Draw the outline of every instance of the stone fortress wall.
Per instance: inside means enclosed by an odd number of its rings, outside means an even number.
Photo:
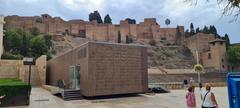
[[[11,16],[7,16],[5,19],[7,23],[5,28],[18,28],[27,31],[31,28],[36,27],[40,30],[40,33],[43,33],[53,35],[58,35],[67,34],[82,37],[91,40],[105,41],[116,42],[117,38],[118,30],[121,34],[121,38],[123,42],[126,40],[126,36],[128,36],[135,40],[147,39],[164,40],[169,41],[172,43],[176,43],[177,35],[176,36],[177,28],[160,28],[160,24],[159,26],[155,18],[146,18],[145,17],[144,22],[140,22],[139,24],[129,24],[128,21],[124,20],[120,21],[120,24],[99,24],[95,21],[90,22],[88,21],[78,20],[80,19],[65,21],[59,17],[53,17],[47,14],[42,14],[42,16],[23,17],[15,15]],[[179,26],[180,37],[184,37],[184,28],[183,26]]]
[[[222,40],[216,40],[214,35],[208,34],[199,33],[189,37],[185,36],[184,30],[184,26],[179,26],[176,28],[161,28],[159,24],[157,23],[156,18],[145,18],[144,21],[137,24],[130,24],[125,20],[121,20],[119,24],[98,24],[97,21],[92,21],[92,22],[80,20],[80,19],[65,21],[59,17],[53,17],[47,14],[42,14],[42,16],[23,17],[15,15],[11,16],[7,16],[5,19],[6,23],[3,27],[10,28],[18,28],[27,31],[31,28],[36,27],[40,30],[40,34],[41,33],[52,35],[59,35],[61,36],[66,34],[69,35],[85,38],[90,41],[93,40],[108,42],[117,42],[118,36],[117,36],[119,31],[121,34],[121,41],[124,42],[126,41],[126,36],[128,36],[135,41],[144,40],[150,41],[149,40],[153,39],[157,42],[162,41],[172,44],[176,44],[185,46],[189,48],[193,54],[196,61],[197,61],[196,50],[197,50],[200,63],[205,67],[213,68],[217,70],[221,70],[225,71],[227,70],[226,49],[226,43]]]

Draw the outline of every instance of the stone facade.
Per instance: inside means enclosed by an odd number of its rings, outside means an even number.
[[[153,39],[157,42],[161,42],[170,44],[174,44],[186,46],[190,49],[194,56],[197,62],[196,51],[198,52],[199,60],[205,67],[212,67],[218,70],[225,70],[227,66],[226,67],[226,62],[225,57],[222,56],[226,54],[225,46],[219,46],[219,44],[215,44],[220,47],[214,47],[209,44],[209,42],[214,40],[215,36],[211,34],[207,34],[199,33],[192,36],[186,37],[184,31],[184,26],[177,26],[177,28],[161,28],[157,22],[155,18],[145,18],[144,21],[137,24],[130,24],[125,20],[121,20],[119,24],[98,24],[97,21],[91,21],[91,22],[80,20],[73,20],[65,21],[59,17],[53,17],[47,14],[43,14],[42,16],[24,17],[19,16],[15,15],[5,17],[6,23],[3,27],[10,28],[18,28],[27,31],[31,28],[36,27],[40,30],[40,33],[61,36],[65,35],[69,35],[81,37],[86,39],[86,41],[91,41],[93,40],[105,42],[113,42],[113,43],[117,42],[118,36],[118,32],[122,33],[121,34],[121,41],[124,42],[126,41],[126,35],[134,40],[133,41],[147,42]],[[213,59],[211,60],[208,59],[209,54],[219,56],[215,59],[220,59],[216,61]],[[216,62],[220,65],[212,65]],[[221,55],[217,55],[216,53],[221,53]],[[220,48],[222,49],[215,49]]]
[[[4,20],[4,16],[2,15],[0,15],[0,58],[1,60],[1,56],[3,52],[3,24],[5,23]]]
[[[186,39],[186,43],[185,45],[190,49],[193,54],[195,59],[197,60],[197,56],[198,54],[198,59],[200,64],[204,64],[202,65],[206,68],[213,68],[216,70],[223,71],[227,71],[228,69],[226,51],[226,42],[223,40],[219,39],[215,39],[215,36],[212,34],[208,34],[198,33]]]
[[[153,39],[158,40],[167,41],[171,43],[177,43],[179,44],[178,40],[182,40],[184,37],[184,28],[183,26],[179,26],[177,30],[177,28],[160,28],[155,18],[146,18],[145,17],[144,22],[140,22],[139,24],[129,24],[128,21],[124,20],[120,21],[120,24],[99,24],[95,21],[90,22],[81,20],[73,20],[65,21],[59,17],[54,17],[54,18],[47,14],[43,14],[40,18],[40,16],[26,17],[21,17],[16,15],[10,16],[5,17],[7,23],[5,24],[6,28],[18,28],[27,31],[31,28],[36,27],[40,30],[40,33],[43,33],[53,35],[57,35],[68,34],[70,35],[82,37],[91,40],[105,41],[116,42],[117,40],[117,35],[119,30],[121,34],[121,39],[123,42],[126,41],[126,36],[128,36],[134,40],[148,39]],[[177,32],[179,32],[179,35],[176,35]]]
[[[80,85],[81,91],[84,96],[90,96],[88,97],[94,96],[111,95],[118,94],[139,93],[146,92],[148,88],[147,65],[147,53],[146,47],[141,46],[137,45],[113,44],[102,42],[89,42],[84,44],[77,48],[49,61],[48,62],[48,66],[47,71],[49,75],[49,80],[48,80],[51,85],[56,85],[58,80],[64,80],[65,84],[69,85],[70,80],[69,75],[70,75],[69,71],[69,67],[73,65],[80,65]]]

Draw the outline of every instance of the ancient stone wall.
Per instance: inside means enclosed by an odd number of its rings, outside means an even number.
[[[45,85],[46,83],[46,70],[47,60],[47,56],[45,55],[43,55],[39,57],[36,61],[36,65],[39,76],[40,82],[41,85]]]
[[[19,68],[23,66],[23,64],[21,60],[0,60],[0,78],[18,78],[19,76],[19,70],[20,72]]]
[[[190,50],[192,53],[195,59],[197,59],[196,54],[197,56],[196,51],[197,49],[198,53],[198,54],[200,58],[200,53],[204,52],[205,51],[209,51],[210,47],[209,46],[209,42],[214,40],[215,38],[216,37],[212,34],[207,34],[199,33],[197,34],[192,36],[186,39],[186,45]]]
[[[16,78],[22,80],[22,81],[27,83],[29,79],[28,80],[29,72],[29,66],[23,65],[23,61],[21,60],[0,60],[0,78]],[[31,66],[31,83],[33,86],[37,86],[44,85],[45,83],[46,76],[45,74],[46,68],[45,70],[46,64],[46,56],[42,56],[36,60],[36,65]],[[44,63],[45,61],[45,65]]]
[[[227,65],[226,46],[225,42],[223,40],[217,41],[216,40],[214,35],[212,34],[207,34],[199,33],[197,34],[192,36],[186,39],[186,44],[187,46],[191,51],[192,52],[195,59],[196,61],[197,59],[197,54],[199,58],[198,59],[201,64],[206,68],[210,68],[210,67],[215,69],[218,70],[226,71],[228,67]]]
[[[86,37],[90,40],[107,41],[116,42],[118,30],[121,34],[122,43],[126,41],[126,36],[130,36],[133,40],[144,39],[155,39],[160,40],[158,39],[164,38],[168,41],[172,42],[172,43],[176,42],[176,28],[160,28],[160,25],[156,22],[156,18],[145,18],[143,23],[137,24],[130,24],[125,20],[119,22],[121,23],[117,25],[109,24],[99,24],[95,21],[90,22],[81,20],[75,20],[65,21],[63,20],[59,17],[54,17],[54,18],[49,15],[45,14],[44,13],[41,17],[37,16],[29,17],[22,17],[14,15],[15,16],[7,16],[6,19],[7,25],[6,23],[6,28],[18,28],[27,31],[31,28],[36,26],[39,30],[41,34],[42,33],[53,35],[58,35],[67,34],[75,36]],[[39,17],[43,21],[41,22],[36,22]],[[184,34],[184,30],[181,30],[181,33]]]
[[[213,67],[215,67],[215,69],[223,70],[224,71],[228,70],[227,59],[226,50],[226,46],[225,42],[219,42],[217,41],[210,44],[210,50],[212,62]]]

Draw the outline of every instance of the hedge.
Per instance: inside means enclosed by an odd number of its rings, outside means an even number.
[[[26,83],[21,82],[21,80],[15,79],[0,79],[0,95],[6,95],[5,98],[11,98],[17,96],[28,96],[30,91],[31,91],[31,85],[27,85]]]

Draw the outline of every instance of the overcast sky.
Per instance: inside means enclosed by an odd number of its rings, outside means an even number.
[[[103,18],[106,14],[110,14],[110,16],[115,24],[118,24],[120,20],[127,18],[134,18],[138,22],[142,22],[144,18],[156,18],[161,27],[167,27],[164,23],[165,19],[168,18],[172,21],[169,27],[175,27],[178,25],[185,25],[185,30],[189,28],[190,23],[193,22],[195,28],[198,27],[203,28],[204,25],[215,25],[220,35],[229,34],[231,43],[240,43],[240,17],[237,22],[230,23],[234,16],[222,16],[223,6],[217,4],[217,0],[210,0],[210,2],[206,2],[205,0],[197,0],[199,1],[197,5],[192,5],[189,3],[183,2],[186,0],[0,0],[0,14],[3,14],[5,16],[9,15],[32,16],[41,15],[39,14],[47,13],[53,16],[59,16],[66,20],[75,19],[79,19],[88,20],[88,14],[94,10],[98,10]]]

